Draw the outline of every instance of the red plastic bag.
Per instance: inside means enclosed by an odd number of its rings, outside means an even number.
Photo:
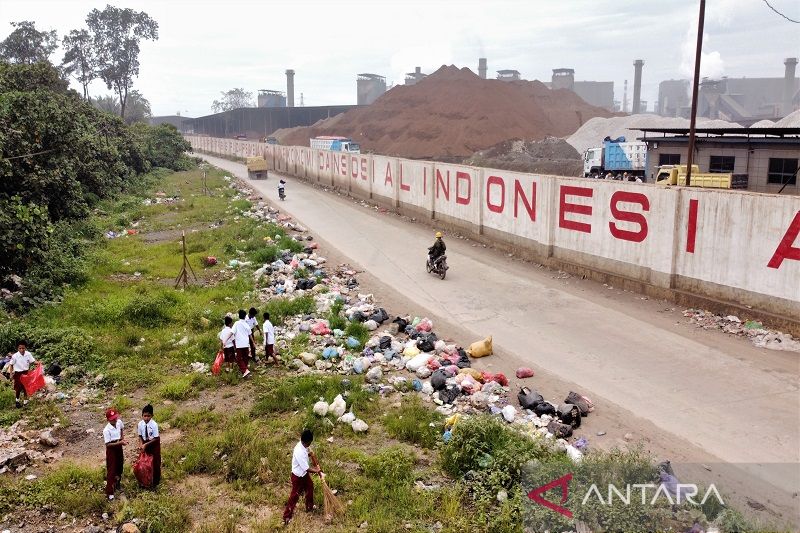
[[[527,367],[521,367],[516,370],[516,377],[520,379],[532,377],[534,376],[534,372],[531,368]]]
[[[494,374],[485,371],[481,373],[481,375],[484,383],[488,383],[490,381],[494,381],[498,383],[502,386],[508,386],[508,380],[505,375],[501,372]]]
[[[328,326],[325,322],[316,322],[311,328],[311,333],[318,335],[330,335],[331,331]]]
[[[30,397],[42,388],[46,386],[44,378],[43,367],[40,362],[34,371],[20,377],[20,381],[24,388],[27,396]]]
[[[221,366],[224,360],[224,354],[223,350],[219,350],[217,354],[214,362],[211,369],[213,375],[218,375],[221,370]]]
[[[440,362],[437,360],[432,358],[428,361],[427,366],[430,370],[434,371],[440,368],[441,366]]]
[[[153,482],[153,457],[141,450],[139,457],[132,465],[134,475],[141,486],[147,488],[151,486]]]

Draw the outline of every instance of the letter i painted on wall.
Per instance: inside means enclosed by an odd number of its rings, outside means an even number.
[[[687,234],[686,251],[689,253],[695,253],[695,244],[697,228],[698,199],[691,199],[689,203],[689,210],[687,228]]]

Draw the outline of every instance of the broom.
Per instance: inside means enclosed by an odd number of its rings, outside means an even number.
[[[324,498],[324,512],[325,520],[329,521],[333,519],[334,517],[343,513],[344,509],[342,504],[327,484],[320,469],[320,478],[322,486]],[[312,452],[310,456],[315,467],[320,468],[315,454]]]

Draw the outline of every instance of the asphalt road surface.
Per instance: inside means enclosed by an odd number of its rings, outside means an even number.
[[[634,434],[659,454],[688,463],[696,463],[725,481],[741,500],[751,499],[765,505],[773,517],[798,523],[800,479],[800,354],[756,349],[748,340],[692,327],[675,306],[585,280],[561,276],[551,270],[510,258],[507,254],[446,234],[449,270],[445,281],[424,271],[426,248],[432,244],[434,231],[430,226],[366,207],[351,199],[287,176],[287,201],[278,202],[276,173],[267,179],[248,183],[266,199],[288,213],[353,264],[367,271],[381,287],[414,305],[404,310],[434,317],[436,330],[447,325],[471,337],[458,339],[464,344],[492,334],[497,355],[484,361],[509,375],[522,363],[538,371],[533,386],[547,390],[547,381],[572,385],[595,401],[599,423],[587,416],[590,442],[606,448],[595,433],[604,421],[619,433]],[[210,163],[246,180],[247,172],[242,164],[204,155]],[[606,443],[625,443],[618,437],[606,439]]]

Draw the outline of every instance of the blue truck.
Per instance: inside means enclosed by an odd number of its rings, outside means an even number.
[[[646,143],[640,141],[632,142],[626,142],[624,136],[616,139],[605,138],[602,147],[590,148],[584,152],[584,177],[604,178],[610,173],[613,179],[621,179],[624,173],[632,177],[645,178],[647,166],[647,148]]]

